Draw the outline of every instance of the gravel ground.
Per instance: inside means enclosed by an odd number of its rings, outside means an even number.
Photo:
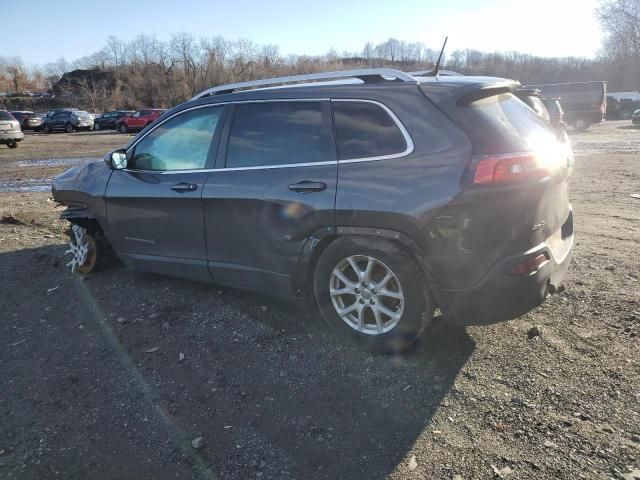
[[[0,478],[19,479],[201,479],[493,479],[640,479],[640,200],[629,195],[640,192],[640,130],[626,128],[628,122],[608,122],[573,137],[577,159],[571,186],[578,241],[564,291],[520,319],[487,327],[451,328],[440,318],[411,352],[398,356],[372,356],[346,345],[327,328],[312,305],[291,305],[258,295],[128,270],[120,265],[83,278],[65,271],[63,225],[47,193],[14,188],[0,193],[0,352]],[[67,168],[69,164],[41,164],[37,160],[99,157],[129,139],[115,134],[29,135],[16,151],[0,147],[0,185],[27,186]]]

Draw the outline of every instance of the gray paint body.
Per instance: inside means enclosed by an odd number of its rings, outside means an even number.
[[[531,224],[544,220],[548,231],[560,228],[570,212],[565,179],[551,186],[543,185],[531,191],[497,190],[470,193],[463,186],[464,175],[471,161],[472,147],[467,137],[446,112],[460,96],[496,85],[502,88],[515,88],[514,82],[486,78],[446,77],[446,81],[427,81],[420,85],[409,83],[354,84],[256,90],[202,98],[177,106],[139,134],[138,139],[164,119],[192,107],[221,104],[228,110],[215,136],[206,170],[180,173],[113,171],[100,163],[56,177],[53,196],[62,203],[80,203],[95,215],[121,259],[137,268],[285,296],[295,296],[309,291],[308,277],[318,248],[335,235],[360,234],[389,237],[404,244],[420,262],[442,311],[459,312],[457,323],[485,323],[510,317],[517,308],[508,308],[499,315],[477,315],[477,321],[459,307],[465,300],[458,293],[487,282],[486,277],[506,255],[521,255],[532,248]],[[414,150],[404,157],[360,162],[331,162],[327,164],[238,170],[224,169],[226,142],[234,102],[283,100],[324,99],[325,120],[331,128],[330,99],[360,99],[381,102],[397,116],[414,143]],[[517,208],[508,218],[488,217],[497,231],[509,233],[490,244],[481,240],[487,233],[487,223],[469,220],[474,215],[481,217],[491,210],[504,211],[505,199],[511,196]],[[537,292],[532,304],[543,300],[552,271],[522,288]],[[305,181],[326,183],[324,191],[301,193],[290,190],[289,185]],[[179,193],[170,188],[182,182],[197,185],[194,191]],[[332,128],[326,129],[326,141],[336,146]],[[502,268],[492,281],[508,280]],[[135,139],[127,148],[135,147]]]

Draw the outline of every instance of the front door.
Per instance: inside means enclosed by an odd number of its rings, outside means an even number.
[[[213,164],[225,106],[207,106],[182,111],[157,126],[128,150],[128,164],[126,169],[114,171],[108,183],[106,194],[110,241],[124,261],[141,269],[205,280],[211,280],[206,265],[206,251],[202,201],[201,197],[208,170]]]
[[[71,117],[71,112],[57,112],[52,118],[50,125],[51,129],[61,130],[65,128],[67,121],[69,121]]]
[[[291,294],[292,280],[303,245],[311,233],[320,229],[333,228],[337,173],[336,153],[332,135],[328,101],[305,100],[301,101],[267,101],[240,103],[230,108],[229,117],[221,145],[217,168],[209,176],[203,193],[208,259],[213,278],[217,283],[285,295]]]

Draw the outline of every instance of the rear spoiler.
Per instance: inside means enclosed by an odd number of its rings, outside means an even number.
[[[507,86],[499,86],[494,86],[484,87],[473,92],[467,94],[459,98],[456,102],[458,106],[468,105],[468,104],[481,99],[501,94],[508,93],[514,93],[517,91],[517,87]]]
[[[438,81],[429,79],[430,80],[421,81],[419,85],[424,95],[436,105],[445,107],[453,107],[467,104],[482,98],[503,93],[512,93],[522,86],[520,83],[514,80],[490,77],[444,77]]]

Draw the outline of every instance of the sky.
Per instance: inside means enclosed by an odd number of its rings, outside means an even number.
[[[278,45],[282,54],[321,55],[333,48],[340,53],[344,51],[361,51],[366,41],[380,43],[391,37],[410,42],[421,42],[434,49],[439,49],[445,36],[449,35],[448,52],[460,48],[472,48],[483,51],[517,51],[543,56],[595,56],[600,45],[601,33],[594,15],[598,0],[408,0],[349,0],[295,1],[243,0],[239,1],[191,0],[128,0],[112,1],[64,0],[64,8],[54,6],[50,0],[0,0],[3,18],[2,37],[13,41],[3,43],[0,56],[20,56],[26,64],[44,64],[62,57],[71,60],[94,53],[103,47],[108,36],[113,35],[123,40],[129,40],[142,33],[166,40],[174,32],[189,32],[199,37],[221,35],[229,40],[245,38],[257,43]]]

